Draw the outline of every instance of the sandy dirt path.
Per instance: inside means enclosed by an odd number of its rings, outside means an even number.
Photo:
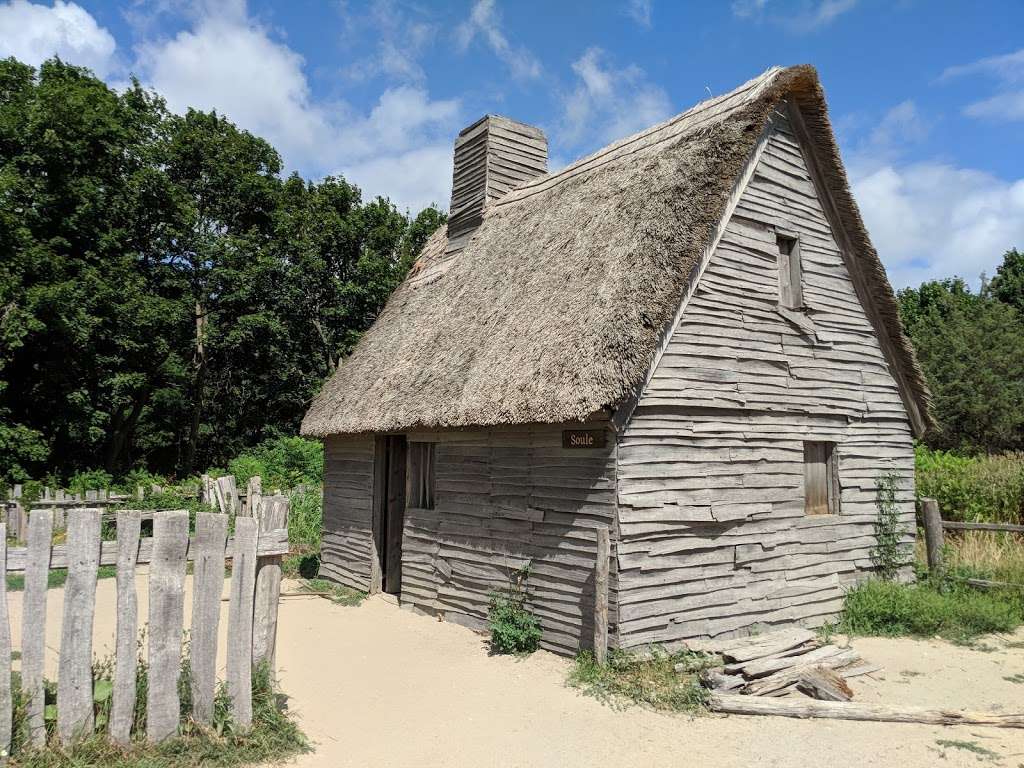
[[[890,767],[1003,765],[1015,768],[1024,762],[1024,731],[773,718],[669,716],[637,708],[617,711],[564,685],[569,661],[541,651],[524,660],[489,656],[483,638],[463,628],[417,616],[375,597],[357,608],[337,607],[312,598],[285,598],[279,646],[282,683],[318,751],[299,759],[298,766],[586,766],[705,766],[746,768],[750,766]],[[990,653],[960,648],[938,641],[859,639],[853,644],[867,658],[884,667],[881,679],[856,681],[858,700],[966,708],[1024,709],[1024,685],[1002,679],[1024,672],[1024,632],[1009,641],[990,642]],[[966,748],[939,744],[941,740],[962,742],[999,755],[993,759]]]
[[[712,766],[719,768],[798,766],[857,768],[880,765],[895,768],[1006,766],[1016,768],[1024,763],[1024,731],[979,728],[711,716],[698,718],[660,714],[638,708],[616,710],[563,685],[570,661],[541,651],[525,659],[488,656],[485,639],[461,627],[417,616],[377,597],[356,608],[337,606],[317,597],[284,597],[281,604],[278,655],[282,687],[317,751],[296,760],[299,768],[355,766],[362,768],[457,766],[552,767]],[[879,679],[855,681],[857,700],[959,708],[1024,710],[1024,684],[1006,678],[1024,679],[1024,631],[1010,638],[986,640],[987,652],[961,648],[939,641],[856,639],[853,644],[865,657],[885,668]],[[112,648],[115,619],[113,578],[99,581],[94,645],[98,656]],[[63,589],[50,590],[47,637],[49,675],[55,674]],[[20,593],[10,594],[15,649],[20,645]],[[140,619],[146,618],[145,579],[140,578]],[[222,603],[222,649],[227,602]]]

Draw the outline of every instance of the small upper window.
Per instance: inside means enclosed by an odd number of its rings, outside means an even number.
[[[801,258],[798,238],[793,236],[777,234],[779,282],[780,291],[779,301],[782,306],[791,309],[799,309],[803,308]]]
[[[435,444],[430,442],[410,442],[408,456],[408,505],[413,508],[426,509],[434,509],[435,465]]]
[[[804,442],[805,477],[805,513],[809,515],[818,515],[839,514],[839,488],[835,444],[828,442]]]

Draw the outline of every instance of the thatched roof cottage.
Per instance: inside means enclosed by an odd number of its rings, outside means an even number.
[[[509,569],[529,565],[530,601],[544,628],[544,646],[567,653],[589,645],[597,527],[610,527],[610,643],[620,648],[745,633],[760,625],[817,624],[839,611],[844,587],[871,571],[877,483],[883,474],[899,475],[899,502],[908,523],[912,520],[913,439],[928,425],[928,392],[900,322],[893,293],[851,194],[813,67],[774,68],[738,88],[550,174],[546,172],[546,138],[538,129],[491,115],[462,131],[456,141],[450,223],[431,238],[409,276],[310,408],[302,432],[325,440],[323,573],[359,589],[394,593],[406,607],[472,626],[483,626],[489,591],[505,584]]]

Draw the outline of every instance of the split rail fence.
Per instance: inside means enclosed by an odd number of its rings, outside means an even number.
[[[219,621],[226,559],[232,560],[227,635],[227,687],[233,721],[244,729],[252,722],[252,670],[257,664],[274,662],[282,558],[288,551],[287,521],[288,499],[270,495],[255,506],[256,517],[237,515],[233,537],[228,538],[229,516],[218,512],[198,513],[192,537],[187,510],[149,511],[153,521],[152,536],[141,536],[142,511],[116,511],[117,539],[102,541],[100,508],[68,509],[66,516],[66,544],[53,544],[54,510],[47,507],[33,508],[28,515],[27,547],[7,549],[6,525],[0,522],[0,572],[24,574],[21,638],[21,687],[26,702],[29,742],[38,747],[46,742],[44,663],[48,577],[50,569],[66,569],[56,694],[56,739],[63,745],[94,732],[93,636],[98,566],[116,565],[116,623],[113,678],[108,731],[110,740],[127,744],[135,717],[139,620],[136,576],[138,566],[148,564],[147,688],[145,738],[154,743],[176,734],[180,721],[179,679],[182,662],[187,563],[193,562],[193,593],[190,640],[192,719],[208,725],[213,718]],[[5,579],[0,579],[0,754],[9,754],[12,734],[11,637]]]
[[[938,501],[930,498],[922,498],[922,513],[925,535],[927,561],[930,573],[939,574],[944,573],[944,558],[945,530],[982,531],[996,533],[1000,532],[1009,533],[1024,534],[1024,525],[993,523],[978,523],[951,521],[942,519]],[[1020,586],[982,579],[967,579],[966,581],[973,586],[982,587]]]

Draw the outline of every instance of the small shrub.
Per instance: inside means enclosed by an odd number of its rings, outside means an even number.
[[[590,651],[580,652],[569,674],[568,683],[612,707],[623,708],[631,703],[659,710],[693,713],[703,711],[707,702],[707,690],[700,684],[699,673],[722,662],[717,657],[685,651],[670,653],[653,646],[645,656],[610,648],[606,664],[598,664]]]
[[[491,632],[491,648],[493,652],[518,654],[531,653],[538,649],[542,633],[540,621],[526,606],[528,598],[526,583],[529,573],[528,567],[510,572],[508,587],[500,592],[495,592],[490,595],[488,618]]]
[[[893,473],[886,473],[878,479],[877,500],[878,515],[875,525],[876,544],[871,553],[872,560],[880,577],[887,580],[894,580],[899,574],[900,568],[907,564],[908,554],[902,542],[905,533],[899,519],[900,512],[896,497],[899,477]]]
[[[68,483],[68,489],[72,492],[82,494],[90,490],[109,489],[113,483],[113,478],[111,474],[103,470],[96,469],[77,472],[70,479]]]

